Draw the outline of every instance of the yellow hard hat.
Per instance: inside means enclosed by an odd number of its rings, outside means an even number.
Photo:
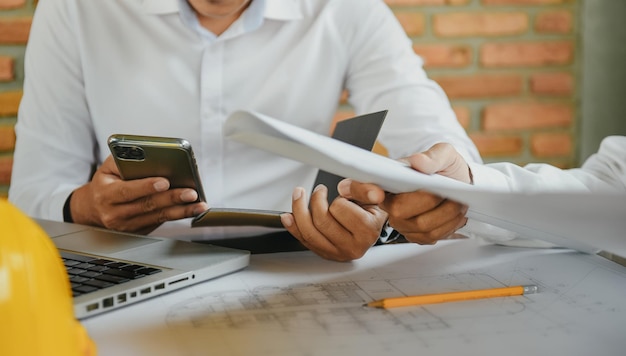
[[[65,267],[57,250],[49,237],[37,224],[4,199],[0,200],[0,355],[96,355],[96,347],[83,327],[74,316],[71,290]]]

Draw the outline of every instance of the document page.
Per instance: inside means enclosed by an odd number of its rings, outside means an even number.
[[[284,156],[341,176],[364,182],[374,183],[393,194],[423,189],[466,204],[470,207],[469,218],[504,228],[518,233],[524,237],[539,239],[558,245],[586,252],[605,250],[621,256],[626,256],[626,194],[607,194],[536,192],[531,193],[484,190],[443,176],[422,174],[394,160],[255,112],[237,111],[230,116],[225,125],[225,134],[230,139]]]

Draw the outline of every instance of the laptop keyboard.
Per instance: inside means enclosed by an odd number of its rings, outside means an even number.
[[[113,286],[150,275],[163,271],[160,269],[138,264],[132,264],[111,260],[87,256],[64,251],[60,251],[61,256],[68,273],[71,285],[72,292],[74,297],[96,291],[105,288]]]

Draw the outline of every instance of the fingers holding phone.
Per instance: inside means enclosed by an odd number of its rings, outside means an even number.
[[[198,201],[206,201],[191,144],[186,139],[163,137],[128,135],[116,134],[109,137],[108,144],[120,176],[123,180],[132,180],[150,177],[164,177],[168,179],[171,188],[192,188],[198,193]]]
[[[176,220],[195,216],[206,210],[208,206],[205,201],[190,147],[185,147],[182,151],[165,138],[166,143],[160,138],[124,135],[124,139],[117,138],[108,140],[112,153],[98,169],[89,183],[76,190],[71,197],[70,205],[73,220],[77,223],[100,226],[115,230],[139,233],[148,233],[166,221]],[[139,142],[129,142],[129,138],[140,138]],[[149,145],[154,144],[160,147],[155,148]],[[121,150],[115,147],[128,147]],[[148,149],[143,149],[144,144]]]

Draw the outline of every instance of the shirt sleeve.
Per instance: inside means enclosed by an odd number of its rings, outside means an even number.
[[[510,163],[495,163],[483,165],[474,163],[469,163],[474,179],[474,184],[480,188],[527,192],[538,191],[579,191],[583,192],[620,191],[626,192],[626,136],[612,136],[604,139],[598,152],[590,157],[580,168],[564,170],[547,164],[530,164],[523,167]]]
[[[15,130],[18,137],[15,150],[9,199],[28,215],[44,219],[63,220],[63,204],[73,190],[88,180],[94,164],[94,139],[85,98],[79,53],[74,28],[75,10],[71,1],[48,0],[38,4],[34,17],[25,58],[25,72],[24,93],[20,106]]]
[[[531,164],[523,167],[510,163],[496,163],[483,165],[473,163],[469,163],[474,179],[474,184],[478,187],[508,191],[534,192],[539,191],[603,192],[612,191],[626,192],[626,136],[611,136],[604,139],[601,144],[598,152],[587,159],[581,168],[565,170],[546,164]],[[460,232],[472,237],[478,238],[494,243],[530,247],[549,247],[553,245],[541,241],[528,239],[517,239],[519,234],[477,221],[470,221]]]

